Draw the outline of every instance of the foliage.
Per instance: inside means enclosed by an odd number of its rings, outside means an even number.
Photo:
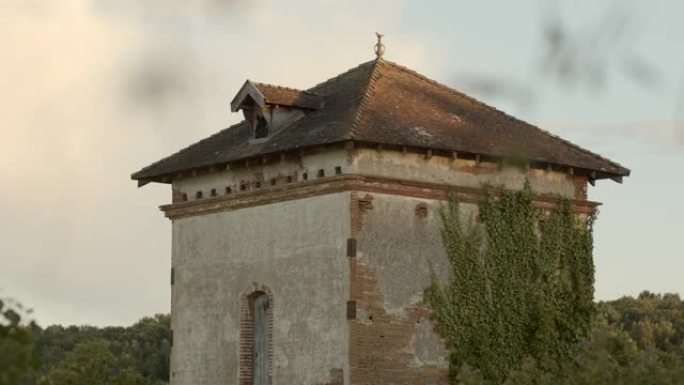
[[[684,360],[684,303],[677,294],[668,294],[660,295],[644,291],[637,298],[627,297],[608,302],[599,302],[598,307],[599,313],[606,323],[617,326],[629,333],[631,337],[641,350],[656,349],[663,352],[675,354]]]
[[[2,312],[4,304],[0,301],[0,385],[34,385],[38,383],[43,385],[78,384],[144,385],[169,383],[169,364],[171,333],[170,328],[170,318],[167,314],[144,318],[129,327],[112,327],[98,328],[90,326],[67,326],[54,325],[43,329],[34,324],[22,325],[19,313],[9,308]]]
[[[38,367],[38,362],[33,344],[32,335],[31,331],[37,327],[32,322],[27,325],[22,323],[21,306],[16,304],[13,306],[5,301],[0,300],[0,385],[14,385],[26,380],[29,374]]]
[[[82,345],[94,341],[106,342],[108,350],[115,357],[116,369],[124,372],[121,376],[134,377],[138,374],[154,383],[169,383],[169,364],[171,335],[170,326],[170,317],[166,315],[157,315],[153,317],[146,317],[129,327],[110,327],[98,328],[90,326],[73,326],[65,327],[58,325],[49,326],[36,337],[36,348],[39,358],[44,364],[40,375],[44,375],[49,373],[64,361]],[[111,380],[121,381],[121,378]]]
[[[461,219],[459,203],[456,199],[451,199],[447,208],[442,212],[444,244],[452,266],[453,278],[444,286],[435,280],[427,295],[428,302],[433,307],[438,329],[452,351],[452,367],[458,368],[465,364],[481,373],[482,377],[497,384],[502,383],[512,369],[519,367],[525,357],[529,357],[549,371],[558,371],[571,360],[576,344],[589,334],[593,305],[592,216],[583,221],[574,216],[567,201],[561,199],[558,208],[547,215],[535,206],[533,194],[528,185],[522,191],[490,190],[480,209],[480,223],[472,223],[464,228]],[[453,376],[464,375],[454,372]]]
[[[157,315],[153,317],[146,317],[129,327],[110,327],[98,328],[90,326],[71,326],[65,327],[58,325],[49,326],[36,337],[36,345],[41,359],[45,364],[47,372],[61,360],[80,343],[88,341],[101,339],[110,342],[112,352],[118,356],[125,356],[138,371],[145,376],[168,382],[168,363],[170,348],[170,319],[168,315]]]
[[[593,305],[592,216],[581,220],[571,213],[568,202],[561,200],[558,209],[546,215],[534,206],[534,196],[527,186],[523,191],[491,191],[481,206],[479,220],[464,226],[458,202],[453,198],[442,214],[444,244],[452,265],[453,277],[445,286],[434,280],[426,298],[433,308],[437,326],[452,352],[452,382],[461,385],[520,385],[524,384],[553,385],[655,384],[684,385],[684,303],[677,294],[658,295],[643,291],[637,298],[627,297]]]
[[[89,385],[93,384],[110,385],[148,385],[152,382],[130,367],[123,356],[116,357],[110,349],[110,343],[104,340],[92,340],[79,344],[55,367],[38,381],[38,385]]]
[[[528,357],[522,361],[521,365],[508,373],[504,385],[638,385],[642,384],[663,385],[684,385],[684,355],[682,350],[684,338],[684,302],[675,294],[655,295],[645,291],[638,298],[626,297],[613,301],[599,303],[597,314],[592,323],[593,327],[590,337],[578,344],[577,351],[570,364],[559,371],[550,371],[538,365],[537,361]],[[480,372],[466,365],[457,369],[454,382],[459,385],[492,385],[492,381],[487,381]],[[672,324],[672,328],[667,327],[666,338],[655,337],[652,341],[644,340],[642,327],[633,325],[656,324]]]

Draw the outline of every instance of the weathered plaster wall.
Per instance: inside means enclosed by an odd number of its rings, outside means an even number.
[[[478,163],[470,159],[454,159],[442,156],[435,156],[428,158],[423,154],[385,150],[381,151],[364,148],[357,148],[350,151],[340,148],[302,155],[289,155],[282,159],[262,164],[255,161],[229,170],[222,170],[173,181],[174,201],[202,199],[212,197],[212,191],[218,196],[236,194],[246,191],[252,191],[273,185],[279,185],[319,178],[322,171],[324,176],[330,176],[338,173],[377,176],[478,188],[485,184],[516,189],[521,188],[528,179],[534,191],[541,194],[558,194],[569,198],[586,199],[586,178],[578,175],[570,175],[566,172],[535,169],[524,170],[514,166],[506,166],[500,169],[498,164],[489,162]]]
[[[357,193],[360,207],[351,217],[357,221],[357,255],[351,262],[351,294],[357,305],[356,319],[350,323],[350,367],[352,384],[446,384],[448,367],[447,352],[430,319],[430,313],[423,301],[424,290],[429,287],[431,280],[431,266],[440,279],[447,279],[450,271],[449,263],[441,242],[439,209],[444,202],[382,194]],[[462,211],[464,221],[474,212],[475,206],[465,204]]]
[[[273,384],[325,384],[336,380],[348,363],[348,335],[346,315],[346,302],[349,295],[349,272],[345,241],[349,236],[349,193],[339,193],[175,220],[173,224],[173,262],[175,281],[172,290],[172,327],[175,335],[172,353],[172,385],[221,384],[238,384],[238,372],[240,320],[240,296],[256,282],[269,288],[273,294],[273,345],[274,351]]]
[[[351,261],[351,299],[356,302],[356,318],[350,322],[350,368],[352,384],[446,384],[448,368],[447,353],[430,320],[430,313],[423,300],[424,291],[430,286],[432,270],[441,281],[448,279],[451,268],[442,243],[440,209],[448,202],[380,193],[357,192],[352,194],[352,234],[357,240],[357,254]],[[476,169],[474,162],[460,159],[454,160],[442,157],[427,159],[419,155],[360,150],[352,160],[351,172],[367,175],[376,175],[469,187],[480,187],[484,182],[514,189],[523,188],[526,172],[512,167],[499,171],[498,165],[480,164]],[[528,175],[533,190],[538,193],[576,197],[576,182],[564,173],[529,170]],[[461,203],[462,223],[467,223],[475,219],[478,207],[474,204]]]
[[[441,235],[442,223],[439,212],[442,207],[446,206],[446,202],[380,194],[367,194],[361,193],[372,200],[372,209],[366,210],[362,216],[362,227],[358,242],[358,260],[373,268],[378,280],[379,287],[383,294],[386,311],[390,314],[401,314],[406,308],[422,301],[423,292],[430,284],[431,265],[440,280],[449,278],[450,265],[443,246]],[[461,204],[460,211],[463,224],[474,220],[477,213],[477,207],[473,204]],[[418,215],[415,210],[419,205],[426,208],[423,215]]]
[[[578,185],[573,182],[573,177],[563,172],[532,169],[525,171],[518,167],[507,166],[500,170],[498,164],[489,162],[480,162],[478,166],[474,160],[468,159],[454,159],[442,156],[433,156],[428,158],[423,154],[418,154],[409,152],[405,154],[397,151],[380,151],[369,149],[361,148],[355,149],[350,168],[350,172],[368,175],[375,175],[435,183],[451,184],[466,187],[480,187],[484,183],[514,189],[522,188],[527,177],[533,190],[538,193],[545,194],[552,193],[571,198],[576,197]]]
[[[242,191],[250,191],[268,186],[272,183],[279,185],[303,180],[306,173],[306,179],[314,179],[319,177],[319,173],[322,169],[325,176],[335,175],[337,166],[340,172],[345,173],[349,171],[348,162],[348,153],[342,149],[334,149],[329,151],[299,156],[291,155],[282,160],[264,164],[250,164],[246,166],[178,180],[173,182],[174,196],[185,194],[189,200],[197,199],[197,191],[202,192],[202,197],[207,198],[211,196],[211,190],[215,189],[218,196],[226,195],[226,187],[230,188],[230,194],[236,194]]]

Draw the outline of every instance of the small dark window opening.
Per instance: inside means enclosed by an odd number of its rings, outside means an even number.
[[[211,189],[210,195],[213,197],[216,197],[217,196],[217,192],[216,189]]]
[[[291,183],[293,181],[293,177],[291,176],[287,176],[287,183]]]
[[[342,170],[340,166],[336,166],[335,169],[335,173],[339,175],[340,174],[342,174]]]
[[[240,190],[242,191],[246,191],[247,189],[247,185],[245,184],[241,184],[240,186]]]
[[[256,182],[255,184],[255,188],[261,188],[261,182]]]
[[[320,169],[319,171],[318,169],[318,177],[320,178],[325,176],[325,172],[324,169]]]
[[[272,178],[271,181],[271,185],[274,186],[277,184],[277,180],[276,178]]]
[[[187,201],[188,199],[188,195],[184,193],[182,196],[182,201]]]
[[[256,139],[260,138],[264,138],[268,136],[268,125],[266,119],[261,115],[257,116],[256,125],[254,132],[254,136]]]
[[[225,188],[225,194],[231,194],[232,192],[232,188],[229,186]]]
[[[308,178],[308,173],[304,172],[306,173],[302,173],[302,178],[303,180],[307,180]]]
[[[203,192],[201,191],[197,191],[196,194],[196,199],[202,199],[203,197]]]

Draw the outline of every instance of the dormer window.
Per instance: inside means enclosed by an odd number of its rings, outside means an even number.
[[[256,126],[254,129],[254,138],[256,139],[263,138],[267,137],[269,133],[268,124],[265,118],[260,114],[259,114],[256,121]]]
[[[231,103],[232,112],[242,110],[246,120],[250,126],[252,134],[252,139],[261,139],[266,138],[283,128],[293,123],[311,111],[318,109],[322,106],[322,99],[317,95],[306,91],[252,82],[248,80],[240,90]]]

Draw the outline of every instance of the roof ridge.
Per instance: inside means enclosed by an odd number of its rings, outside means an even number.
[[[383,62],[398,69],[421,79],[448,91],[449,92],[460,96],[480,106],[492,109],[502,114],[507,117],[532,128],[544,134],[560,141],[578,150],[605,161],[623,170],[630,171],[630,170],[620,164],[582,147],[548,131],[528,122],[524,121],[501,110],[453,88],[423,75],[409,68],[391,61],[383,60]]]
[[[258,82],[254,82],[254,83],[257,87],[260,86],[269,87],[274,88],[279,90],[290,91],[300,93],[305,93],[317,96],[319,95],[307,90],[302,90],[290,87],[277,85],[268,83]]]
[[[174,152],[170,155],[159,160],[145,167],[131,175],[131,178],[134,180],[136,175],[143,173],[148,170],[160,163],[165,161],[170,158],[178,155],[215,137],[246,122],[247,121],[243,120],[219,131],[207,137],[189,145],[178,150]]]
[[[315,92],[312,90],[314,90],[323,86],[329,83],[339,79],[358,69],[375,61],[376,60],[370,60],[372,61],[365,62],[358,65],[354,67],[350,68],[346,71],[328,79],[318,83],[310,88],[306,89],[307,92]]]
[[[351,125],[349,129],[349,138],[352,139],[355,137],[355,130],[360,124],[366,111],[368,103],[373,95],[376,81],[380,76],[378,69],[383,62],[382,58],[378,58],[373,61],[372,67],[366,88],[364,92],[361,100],[357,108],[357,112]]]

